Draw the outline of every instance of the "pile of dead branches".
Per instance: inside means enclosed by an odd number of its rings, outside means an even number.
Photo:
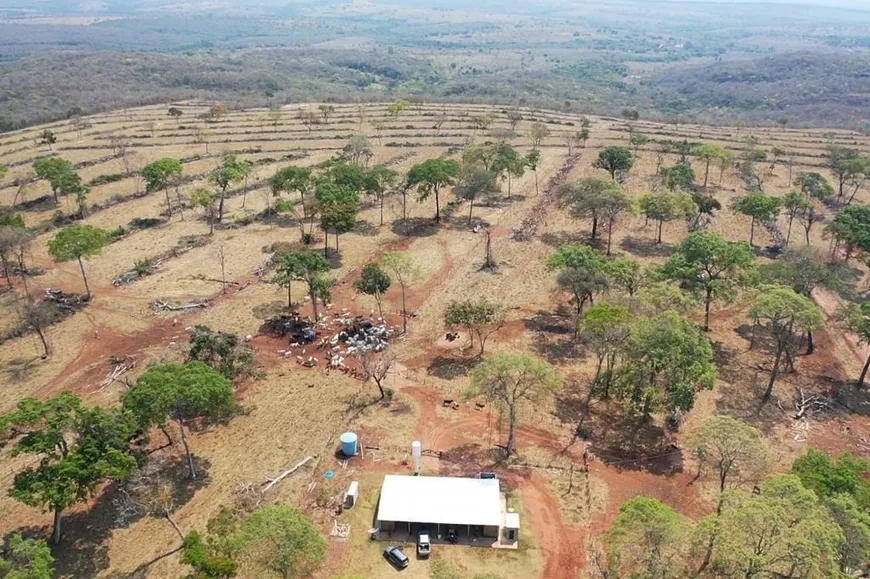
[[[567,158],[558,172],[547,181],[539,201],[522,221],[519,226],[512,231],[511,238],[515,241],[529,241],[536,233],[540,225],[545,219],[550,206],[555,200],[558,187],[563,184],[582,158],[582,154],[578,153]]]
[[[209,306],[208,300],[200,302],[191,302],[179,305],[174,305],[162,300],[155,300],[151,305],[152,310],[159,312],[164,311],[188,311],[196,309],[203,309]]]

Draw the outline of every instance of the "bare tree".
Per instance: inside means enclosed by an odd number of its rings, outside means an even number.
[[[384,385],[385,378],[389,373],[397,358],[396,354],[388,349],[377,353],[371,349],[366,349],[361,356],[361,362],[363,373],[363,381],[368,382],[369,380],[374,381],[379,391],[381,400],[385,399],[386,395],[386,391]]]

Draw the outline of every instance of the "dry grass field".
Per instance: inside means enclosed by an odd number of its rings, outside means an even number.
[[[183,530],[201,530],[220,507],[239,500],[239,487],[259,483],[312,454],[316,460],[269,491],[266,501],[302,505],[325,534],[336,519],[352,524],[347,542],[331,541],[323,576],[385,577],[391,573],[368,534],[383,472],[407,472],[410,441],[444,452],[441,459],[426,458],[427,472],[471,475],[483,469],[496,469],[524,520],[523,550],[510,553],[443,547],[438,553],[471,573],[490,571],[506,576],[576,579],[589,565],[590,545],[607,527],[622,501],[640,494],[655,497],[692,517],[716,509],[705,478],[693,485],[694,461],[658,423],[629,433],[616,408],[595,404],[588,420],[592,461],[589,474],[578,468],[584,442],[574,439],[575,420],[592,372],[592,360],[563,344],[566,334],[558,329],[567,301],[543,263],[560,245],[584,241],[590,225],[550,203],[531,241],[517,242],[510,233],[548,197],[545,184],[563,168],[570,179],[605,174],[591,166],[602,146],[627,143],[629,127],[620,119],[591,117],[590,141],[569,158],[565,136],[579,130],[580,116],[526,109],[510,143],[524,152],[530,150],[529,123],[540,121],[549,127],[536,177],[530,171],[512,184],[512,194],[475,209],[475,217],[490,228],[497,273],[483,271],[484,234],[466,227],[467,205],[462,203],[436,228],[432,222],[434,202],[409,203],[412,228],[407,235],[399,223],[400,197],[387,199],[386,224],[380,227],[378,207],[365,204],[356,230],[341,237],[334,263],[334,304],[367,316],[374,304],[351,287],[362,266],[386,251],[407,250],[424,274],[409,291],[409,336],[393,345],[401,362],[386,381],[397,393],[389,404],[367,404],[376,393],[373,385],[339,374],[304,368],[278,354],[287,343],[258,332],[265,317],[282,309],[287,293],[258,274],[273,243],[298,241],[298,228],[291,219],[256,219],[270,201],[267,177],[286,164],[313,166],[338,153],[352,134],[367,134],[375,151],[371,164],[387,163],[400,172],[438,155],[458,158],[464,145],[489,141],[494,130],[509,128],[505,111],[498,107],[429,104],[391,116],[386,105],[339,105],[328,121],[308,129],[297,120],[298,109],[316,110],[316,105],[286,107],[276,120],[264,110],[232,111],[212,122],[197,118],[209,104],[185,102],[181,119],[171,119],[162,105],[96,115],[81,133],[65,122],[0,135],[0,162],[10,167],[0,186],[0,206],[17,204],[28,226],[43,230],[32,244],[29,263],[45,267],[45,273],[28,281],[34,296],[49,288],[83,292],[77,263],[56,264],[46,252],[55,211],[46,182],[31,181],[33,160],[53,153],[74,163],[86,184],[103,174],[126,174],[161,156],[183,159],[182,196],[207,183],[206,176],[226,154],[235,154],[256,164],[245,190],[232,188],[225,224],[201,245],[163,261],[153,274],[117,288],[112,281],[139,260],[156,256],[209,229],[200,212],[189,208],[167,219],[162,191],[148,194],[132,174],[90,189],[86,222],[109,230],[124,226],[129,232],[85,263],[94,297],[89,305],[46,331],[54,353],[43,361],[38,338],[32,334],[0,344],[0,412],[27,396],[45,397],[69,389],[95,404],[114,404],[126,387],[120,380],[106,385],[112,357],[136,359],[131,379],[151,362],[181,359],[188,327],[197,324],[252,337],[264,378],[242,382],[236,395],[245,411],[228,423],[193,434],[190,443],[205,476],[173,515]],[[789,409],[795,388],[835,394],[858,374],[867,352],[832,324],[817,334],[817,352],[798,361],[798,373],[783,375],[769,404],[758,407],[769,363],[766,353],[748,350],[748,339],[735,329],[745,323],[746,298],[739,296],[713,313],[711,334],[720,371],[715,390],[701,394],[686,421],[689,427],[713,413],[728,413],[763,429],[782,471],[809,446],[868,455],[870,430],[867,400],[842,400],[852,407],[796,421]],[[468,384],[469,357],[443,341],[443,311],[452,300],[471,297],[497,299],[508,308],[508,322],[488,343],[488,350],[532,351],[554,364],[567,384],[554,403],[522,417],[516,461],[500,463],[496,447],[504,430],[494,414],[464,403],[456,410],[442,407],[443,398],[457,398]],[[55,553],[60,577],[178,577],[187,571],[178,558],[179,539],[162,519],[119,520],[109,487],[88,505],[67,514],[66,537]],[[738,153],[753,135],[761,148],[783,147],[794,154],[794,172],[809,170],[824,172],[822,153],[829,142],[870,151],[870,139],[853,132],[668,125],[637,121],[631,126],[653,138],[718,143]],[[664,261],[687,230],[683,220],[665,224],[663,245],[654,244],[654,228],[638,216],[624,219],[614,233],[613,252],[651,263]],[[735,172],[728,170],[721,181],[713,170],[711,191],[723,205],[708,228],[733,240],[748,240],[749,221],[726,208],[744,190]],[[0,531],[50,526],[52,517],[14,501],[0,492]],[[651,190],[657,153],[644,146],[624,188],[634,197]],[[334,456],[338,435],[349,428],[359,433],[363,444],[379,448],[341,468]],[[350,479],[362,481],[360,506],[340,516],[320,505],[324,496],[339,494]],[[16,293],[23,291],[16,277],[14,290],[0,293],[0,331],[17,325]],[[764,185],[768,193],[783,194],[791,189],[786,166],[776,165]],[[151,309],[155,300],[175,304],[206,300],[209,305],[200,311],[164,313]],[[0,487],[6,489],[23,460],[9,457],[3,450]],[[35,143],[37,134],[49,127],[59,138],[51,150]],[[497,119],[487,132],[474,128],[472,117],[490,113]],[[832,316],[841,295],[818,296],[820,305]],[[227,278],[238,283],[223,293],[219,279],[222,247]],[[132,218],[161,218],[156,228],[130,228]],[[389,313],[400,312],[400,295],[394,286],[387,295]],[[426,564],[414,562],[406,577],[426,577]],[[820,225],[813,230],[813,244],[827,250]],[[768,233],[758,227],[756,246],[769,245]],[[126,143],[126,158],[112,151],[119,138]],[[859,294],[866,288],[865,271],[856,271]],[[61,199],[60,210],[71,214],[75,202]],[[180,461],[181,449],[162,450]],[[870,202],[865,190],[856,201]]]

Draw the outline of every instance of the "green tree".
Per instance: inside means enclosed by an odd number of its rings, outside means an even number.
[[[526,159],[519,154],[514,148],[506,144],[500,144],[495,147],[495,154],[490,169],[494,173],[506,179],[508,183],[508,195],[510,198],[511,192],[511,185],[513,177],[521,178],[525,171],[526,165]]]
[[[182,165],[178,159],[168,158],[160,158],[148,164],[142,169],[141,174],[146,184],[146,192],[152,192],[160,190],[164,190],[166,200],[168,217],[171,218],[172,214],[171,202],[169,195],[169,188],[173,181],[181,177],[182,171]]]
[[[321,226],[325,233],[324,256],[328,256],[328,235],[330,230],[334,233],[336,240],[336,252],[339,247],[339,238],[341,234],[349,232],[355,227],[359,208],[359,198],[356,191],[345,185],[339,185],[329,182],[323,182],[318,184],[315,190],[315,197],[321,219]]]
[[[309,577],[315,573],[323,561],[327,547],[327,543],[304,513],[296,507],[285,505],[265,505],[256,509],[242,525],[235,537],[237,542],[244,568],[250,570],[252,576],[263,577],[300,578]]]
[[[792,475],[775,475],[767,478],[760,486],[760,494],[739,490],[728,491],[725,495],[717,524],[710,527],[714,529],[712,557],[712,568],[725,577],[744,577],[748,579],[796,576],[805,577],[830,577],[836,575],[838,550],[844,538],[842,532],[832,520],[813,492],[802,485],[800,479]]]
[[[328,119],[335,111],[334,106],[329,104],[322,104],[318,106],[318,110],[323,118],[323,122],[325,125],[328,121]]]
[[[282,192],[295,192],[300,195],[303,214],[303,218],[308,218],[308,211],[305,199],[305,196],[313,190],[314,186],[311,169],[306,167],[287,166],[277,171],[269,180],[269,185],[274,196],[278,196]]]
[[[706,192],[708,184],[710,168],[713,162],[723,158],[725,151],[721,146],[710,144],[702,144],[694,149],[693,154],[694,156],[704,162],[704,182],[703,187]]]
[[[633,165],[634,161],[634,157],[631,151],[625,147],[615,146],[607,146],[600,152],[598,157],[593,163],[593,167],[607,171],[610,174],[611,180],[616,180],[618,174],[624,174],[629,172]]]
[[[7,285],[12,286],[12,274],[10,268],[10,259],[18,246],[23,235],[26,235],[25,224],[21,215],[8,211],[0,211],[0,264],[2,264],[3,272],[6,279]]]
[[[870,514],[867,510],[870,505],[870,483],[867,478],[870,473],[870,463],[866,460],[849,453],[843,453],[834,460],[819,450],[809,449],[806,454],[795,461],[791,472],[800,478],[804,486],[813,491],[827,508],[833,520],[841,529],[845,537],[840,549],[839,557],[840,567],[844,574],[853,575],[866,564],[867,554],[870,550]]]
[[[377,165],[365,173],[363,188],[364,192],[376,199],[379,205],[380,217],[380,226],[384,225],[384,202],[387,195],[394,190],[399,180],[399,174],[394,170],[384,165]]]
[[[557,281],[560,286],[571,293],[579,318],[587,301],[592,302],[595,294],[606,290],[609,286],[609,281],[602,268],[604,260],[602,254],[587,246],[563,246],[547,260],[547,270],[559,272]]]
[[[209,182],[217,186],[220,191],[218,206],[217,219],[218,223],[222,222],[226,193],[228,187],[234,183],[241,182],[249,172],[250,168],[246,165],[244,160],[240,160],[234,155],[228,155],[223,158],[221,163],[209,176]]]
[[[541,155],[539,151],[533,150],[528,153],[524,158],[524,162],[525,166],[532,170],[534,174],[535,180],[535,185],[536,195],[539,195],[539,190],[537,169],[540,163]]]
[[[180,108],[176,107],[169,107],[168,111],[167,112],[168,116],[169,116],[175,119],[179,119],[183,114],[183,112]]]
[[[855,304],[851,304],[840,314],[848,331],[852,332],[857,335],[860,344],[870,344],[870,302],[866,302],[859,305]],[[857,384],[859,388],[863,388],[870,364],[870,355],[868,355],[858,380]]]
[[[610,530],[605,537],[608,553],[608,568],[613,577],[623,577],[657,579],[666,579],[684,576],[686,569],[686,549],[688,541],[687,522],[684,517],[671,508],[652,498],[637,497],[627,501],[620,506],[619,514],[614,521]]]
[[[57,157],[42,157],[33,162],[33,169],[37,178],[48,182],[53,194],[55,205],[59,202],[58,197],[58,193],[63,182],[67,175],[74,172],[72,163],[64,159]]]
[[[644,195],[638,199],[640,209],[648,219],[652,219],[657,222],[656,243],[660,244],[662,240],[663,223],[679,219],[687,219],[697,212],[697,207],[690,195],[679,192],[658,192]]]
[[[870,175],[870,158],[862,155],[851,160],[846,163],[847,183],[852,190],[848,198],[840,200],[847,206],[853,202],[855,197]]]
[[[635,259],[626,257],[606,260],[600,266],[603,273],[609,278],[611,287],[617,288],[625,292],[631,301],[647,280],[647,273],[640,262]]]
[[[510,456],[514,453],[516,440],[516,427],[519,413],[525,405],[538,403],[561,387],[561,380],[551,365],[533,356],[522,354],[498,353],[484,360],[472,370],[470,386],[464,396],[470,398],[481,396],[487,399],[501,412],[507,414],[508,422],[508,439],[505,448],[505,455]]]
[[[465,166],[456,187],[457,196],[470,201],[469,206],[468,225],[471,226],[473,217],[473,212],[475,201],[481,197],[491,195],[499,190],[496,175],[479,164],[469,165]]]
[[[9,538],[5,547],[0,553],[0,577],[7,579],[52,579],[54,575],[54,558],[49,547],[43,539],[24,538],[21,534],[16,533]]]
[[[74,197],[78,206],[79,215],[83,218],[87,216],[85,201],[91,189],[83,183],[80,176],[74,171],[70,171],[62,175],[58,184],[58,191],[66,197]]]
[[[213,192],[205,188],[200,187],[194,190],[190,195],[189,200],[192,207],[198,207],[202,209],[209,226],[209,235],[213,235],[215,217],[217,213],[216,203],[217,199]]]
[[[629,134],[629,143],[632,148],[635,157],[636,157],[640,148],[644,146],[650,142],[649,136],[644,133],[636,131],[631,131]]]
[[[569,208],[575,217],[590,219],[592,223],[590,237],[593,242],[597,239],[599,223],[613,215],[617,215],[626,209],[627,198],[616,181],[593,178],[586,178],[575,182],[566,183],[559,187],[558,194],[561,204]]]
[[[797,293],[811,299],[813,290],[819,287],[835,290],[842,286],[842,279],[837,268],[825,263],[820,251],[812,247],[801,247],[788,250],[771,264],[762,267],[762,275],[770,281],[791,287]],[[811,354],[814,350],[813,335],[812,331],[807,332],[808,344],[807,353]]]
[[[37,145],[44,145],[48,146],[49,150],[52,151],[52,145],[57,144],[57,138],[54,132],[48,129],[46,129],[39,133],[37,140]]]
[[[795,191],[791,191],[782,198],[782,207],[785,211],[788,218],[787,233],[785,242],[786,248],[789,245],[793,221],[798,216],[812,207],[812,202],[807,199],[801,192]]]
[[[834,256],[841,250],[844,255],[844,262],[848,262],[857,253],[865,255],[870,253],[870,207],[864,206],[849,206],[841,210],[831,222],[824,228],[824,234],[835,241],[832,250]]]
[[[420,269],[414,262],[412,257],[408,254],[403,252],[388,252],[383,255],[382,260],[383,267],[391,274],[393,280],[399,284],[401,289],[402,303],[403,333],[407,333],[407,323],[408,313],[406,301],[406,295],[407,287],[413,283],[421,277]]]
[[[387,106],[387,110],[389,115],[393,117],[396,117],[411,105],[405,100],[399,99]]]
[[[528,136],[531,142],[533,150],[538,150],[542,143],[551,133],[550,129],[544,124],[540,122],[533,122],[530,127]]]
[[[795,331],[813,331],[822,325],[823,317],[821,310],[808,298],[795,292],[792,288],[780,285],[766,286],[756,298],[748,313],[750,319],[759,321],[765,327],[775,343],[774,361],[769,382],[763,397],[765,401],[769,399],[780,370],[780,365],[784,354],[791,360],[792,341]]]
[[[14,441],[12,456],[27,454],[38,456],[39,460],[18,472],[9,491],[11,497],[29,506],[42,508],[54,514],[52,541],[58,543],[62,536],[61,524],[63,511],[77,503],[86,502],[105,481],[126,479],[139,463],[130,446],[130,442],[137,434],[138,426],[130,414],[114,409],[110,410],[99,407],[85,408],[80,398],[69,392],[64,392],[44,401],[29,397],[21,399],[15,410],[0,417],[0,446]]]
[[[356,290],[367,295],[373,296],[377,304],[379,313],[379,317],[383,318],[382,301],[384,295],[391,285],[392,280],[389,275],[381,266],[376,263],[368,263],[362,268],[360,279],[355,282],[354,286]]]
[[[436,204],[435,221],[440,224],[440,192],[443,187],[453,185],[460,174],[461,168],[457,161],[450,159],[444,159],[434,158],[412,166],[407,175],[407,185],[411,188],[416,187],[418,191],[418,201],[424,201],[434,195]]]
[[[795,183],[806,196],[808,198],[815,198],[821,201],[824,201],[834,196],[835,190],[824,176],[817,172],[799,172]]]
[[[700,425],[688,434],[687,444],[701,465],[711,469],[717,476],[720,493],[724,493],[727,484],[737,478],[742,482],[746,479],[752,480],[763,475],[767,465],[768,452],[762,433],[757,429],[732,417],[723,415],[715,415],[709,417]]]
[[[191,336],[187,362],[199,361],[209,365],[230,380],[233,380],[240,375],[249,373],[254,361],[254,356],[251,349],[241,344],[236,334],[225,332],[214,332],[209,327],[202,325],[195,325]]]
[[[853,171],[857,166],[853,163],[861,156],[857,149],[850,148],[834,144],[826,146],[825,161],[826,165],[835,176],[838,184],[837,191],[837,198],[841,203],[845,196],[845,186],[847,182],[853,175]]]
[[[762,192],[754,192],[746,195],[735,200],[732,206],[733,210],[751,218],[750,241],[749,239],[750,246],[753,246],[755,225],[757,221],[766,222],[773,220],[778,215],[781,205],[781,199],[767,195]]]
[[[0,179],[5,178],[8,172],[8,166],[4,164],[0,164]]]
[[[671,192],[684,191],[690,189],[694,182],[695,178],[695,173],[691,166],[687,164],[678,164],[672,167],[664,167],[659,170],[659,174],[666,188]]]
[[[168,420],[174,420],[178,425],[191,479],[196,478],[193,456],[187,441],[186,426],[192,421],[203,418],[212,420],[226,417],[235,407],[232,383],[224,375],[202,362],[194,361],[183,364],[171,363],[152,365],[143,372],[134,385],[122,397],[123,406],[136,416],[140,425],[145,428],[157,426],[165,430]]]
[[[324,284],[324,274],[330,271],[331,267],[327,259],[318,252],[310,251],[295,251],[283,255],[280,266],[280,270],[291,279],[300,279],[308,285],[308,292],[312,304],[315,321],[319,319],[317,301],[318,296],[323,297],[322,292]]]
[[[588,127],[584,127],[579,131],[578,136],[579,140],[582,142],[582,146],[585,148],[587,142],[590,137],[590,131]]]
[[[317,184],[329,183],[349,189],[359,195],[365,188],[365,172],[359,166],[341,161],[336,162],[332,162],[326,169],[324,173],[319,176]]]
[[[230,557],[217,551],[211,543],[203,538],[198,532],[194,531],[185,536],[182,549],[181,563],[193,567],[193,572],[187,575],[184,579],[230,579],[236,576],[238,567],[237,563]]]
[[[589,392],[590,396],[597,392],[606,398],[610,393],[610,387],[617,364],[618,359],[628,338],[633,315],[626,307],[602,302],[589,307],[582,315],[578,323],[579,335],[582,341],[588,345],[596,356],[596,368],[592,387]]]
[[[477,336],[480,349],[476,357],[480,357],[484,354],[485,344],[490,336],[501,328],[504,322],[504,308],[498,304],[490,302],[485,300],[468,300],[451,302],[446,309],[444,315],[444,324],[449,328],[461,327],[468,331],[470,340],[469,348],[474,346],[474,336]]]
[[[754,256],[750,247],[744,242],[729,242],[717,234],[699,231],[692,233],[681,242],[676,252],[661,269],[666,278],[680,282],[683,286],[699,294],[704,304],[705,313],[704,330],[709,331],[711,305],[714,300],[722,296],[731,295],[734,289],[743,282],[753,266]]]
[[[624,350],[624,358],[633,362],[621,370],[614,383],[616,395],[624,401],[629,409],[639,411],[648,416],[654,412],[666,410],[670,413],[684,412],[691,409],[698,391],[712,389],[716,374],[713,358],[713,348],[707,336],[694,324],[675,313],[668,311],[647,319],[640,319],[633,325]]]
[[[101,253],[103,249],[111,238],[108,232],[90,225],[76,224],[61,230],[48,242],[48,251],[55,261],[62,262],[77,260],[82,274],[86,292],[85,297],[86,301],[90,299],[91,293],[82,260],[86,260]]]
[[[795,460],[791,472],[800,478],[804,486],[813,491],[821,498],[830,498],[842,494],[854,497],[861,508],[870,508],[870,461],[848,452],[841,454],[833,459],[820,450],[810,448],[805,455]]]

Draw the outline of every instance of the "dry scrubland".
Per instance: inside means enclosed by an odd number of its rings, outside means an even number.
[[[580,117],[526,110],[511,144],[528,151],[531,118],[547,123],[552,134],[542,142],[538,196],[531,171],[513,183],[513,199],[499,199],[474,211],[477,218],[490,225],[498,273],[481,271],[485,236],[467,229],[465,203],[437,229],[430,224],[434,202],[410,203],[410,215],[418,227],[407,237],[394,223],[400,214],[400,197],[388,198],[385,226],[379,226],[378,208],[365,205],[356,231],[342,236],[334,271],[336,304],[366,315],[375,303],[355,295],[351,284],[362,265],[388,250],[406,249],[425,274],[410,290],[409,309],[416,311],[407,339],[395,344],[402,364],[387,380],[397,393],[392,403],[363,406],[375,389],[347,376],[302,368],[275,353],[287,345],[257,333],[263,319],[283,306],[287,293],[254,273],[270,256],[263,250],[277,242],[297,242],[299,229],[287,219],[239,223],[267,207],[267,178],[285,164],[314,165],[338,153],[352,134],[368,134],[375,152],[371,164],[390,163],[401,172],[428,158],[459,154],[465,144],[490,140],[492,131],[509,123],[499,107],[428,105],[390,117],[386,105],[352,106],[338,106],[327,122],[308,130],[295,118],[298,107],[286,108],[275,126],[265,111],[233,111],[208,124],[197,117],[208,105],[182,102],[183,117],[173,121],[161,105],[95,116],[81,134],[64,122],[49,126],[59,137],[51,152],[34,142],[42,127],[0,135],[0,161],[11,168],[0,186],[0,205],[51,195],[44,181],[30,184],[22,192],[11,181],[26,177],[35,158],[53,153],[76,163],[84,181],[127,170],[123,159],[113,155],[112,138],[125,137],[133,167],[164,157],[184,158],[185,192],[206,184],[205,176],[230,152],[255,162],[244,199],[240,191],[228,199],[227,222],[203,245],[164,262],[152,275],[116,288],[111,281],[136,261],[160,254],[189,236],[206,234],[209,228],[199,213],[189,209],[154,228],[131,231],[86,264],[95,298],[85,309],[47,330],[54,354],[43,362],[35,334],[0,345],[0,409],[6,411],[24,396],[46,397],[69,388],[93,403],[114,403],[126,387],[119,382],[104,386],[110,357],[136,357],[134,376],[150,362],[181,359],[188,325],[198,324],[253,337],[264,379],[242,383],[236,396],[247,411],[227,424],[192,435],[192,450],[209,475],[189,500],[179,505],[174,518],[184,530],[202,529],[222,504],[233,504],[239,485],[260,482],[310,454],[318,461],[271,490],[267,500],[303,505],[324,533],[332,527],[333,513],[315,506],[320,492],[339,492],[348,479],[363,481],[361,506],[340,518],[353,524],[349,542],[331,542],[323,577],[353,572],[369,578],[391,574],[380,558],[381,545],[366,540],[382,473],[406,470],[406,449],[414,438],[446,455],[426,462],[429,472],[472,474],[491,463],[500,428],[495,417],[465,405],[456,410],[441,408],[442,398],[454,398],[467,386],[467,357],[443,340],[442,313],[451,300],[470,297],[498,299],[508,307],[508,324],[491,339],[488,349],[534,351],[548,358],[567,380],[560,402],[523,417],[517,465],[496,467],[512,491],[510,500],[524,515],[524,549],[516,553],[440,548],[440,553],[471,572],[494,571],[521,577],[574,578],[587,564],[590,542],[606,528],[623,501],[643,492],[693,516],[713,511],[716,497],[706,483],[686,486],[695,471],[691,455],[672,449],[658,425],[636,433],[632,452],[626,451],[615,408],[595,406],[589,422],[594,459],[589,477],[577,471],[569,490],[570,462],[577,463],[569,401],[583,399],[592,370],[592,359],[557,347],[566,336],[547,319],[568,301],[543,263],[558,245],[584,240],[590,224],[552,205],[532,241],[514,242],[510,233],[542,200],[544,184],[569,161],[564,135],[579,131]],[[865,453],[870,426],[864,416],[836,412],[797,422],[774,402],[757,411],[769,361],[736,332],[748,304],[739,299],[714,311],[711,338],[716,346],[719,375],[715,390],[701,394],[687,420],[687,427],[716,412],[730,413],[763,429],[781,471],[808,446]],[[137,570],[152,577],[174,577],[186,572],[174,552],[180,541],[166,521],[147,517],[128,524],[117,521],[109,491],[67,516],[65,541],[56,551],[60,577],[124,577]],[[870,151],[870,139],[845,131],[828,132],[651,124],[640,120],[632,125],[652,137],[717,143],[739,152],[752,134],[763,148],[782,147],[796,154],[794,171],[822,171],[824,145],[833,142]],[[797,373],[783,376],[774,394],[788,409],[795,386],[820,393],[857,376],[865,353],[838,329],[818,332],[816,354],[800,360]],[[162,192],[138,196],[134,177],[91,189],[87,222],[106,229],[127,227],[131,219],[160,217],[165,208]],[[55,264],[46,252],[55,208],[47,201],[21,211],[29,227],[46,227],[33,244],[29,261],[47,268],[46,273],[29,281],[34,294],[49,286],[82,292],[77,263]],[[665,224],[663,245],[654,246],[654,227],[630,216],[614,230],[614,253],[635,256],[646,263],[663,261],[687,230],[683,220]],[[591,137],[568,179],[605,175],[591,165],[602,146],[628,143],[628,127],[623,120],[591,117]],[[364,443],[381,447],[327,482],[322,473],[338,466],[333,454],[338,434],[347,428],[359,432]],[[0,493],[0,531],[51,523],[50,516],[16,502]],[[624,187],[634,197],[650,190],[657,154],[645,146]],[[749,220],[723,208],[708,228],[733,240],[748,239]],[[211,299],[209,308],[195,313],[154,313],[150,304],[156,300],[178,303]],[[721,185],[710,188],[725,208],[744,189],[734,171],[726,171]],[[790,191],[787,167],[777,166],[764,185],[768,194]],[[18,323],[11,291],[0,296],[0,330]],[[226,277],[244,285],[222,294],[220,282],[219,247],[226,251]],[[0,486],[7,488],[20,461],[4,452]],[[497,119],[488,132],[474,128],[470,117],[492,112]],[[412,562],[407,577],[427,577],[426,564]],[[389,312],[400,309],[398,289],[388,293]],[[758,228],[755,245],[766,246],[768,232]],[[828,248],[816,226],[812,243]],[[444,113],[449,118],[438,131],[434,120]],[[208,132],[208,153],[196,130]],[[61,211],[73,212],[73,202],[61,200]]]

